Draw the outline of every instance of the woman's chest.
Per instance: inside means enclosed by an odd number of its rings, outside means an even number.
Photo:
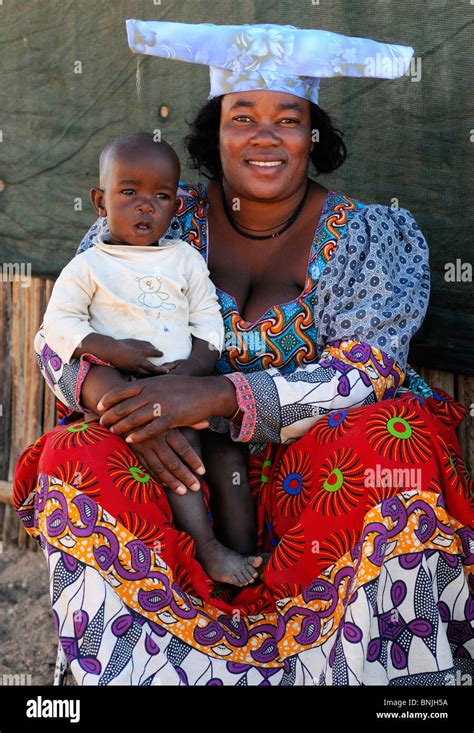
[[[312,253],[312,231],[307,231],[305,236],[291,243],[287,240],[279,242],[275,239],[257,241],[249,239],[245,243],[243,252],[242,242],[218,241],[214,240],[209,250],[208,263],[211,278],[216,288],[232,296],[235,301],[239,314],[244,321],[252,323],[256,321],[271,307],[297,299],[304,289],[307,281],[308,267]]]
[[[253,239],[237,233],[224,213],[219,192],[209,184],[208,188],[207,229],[207,262],[211,277],[217,289],[231,296],[235,306],[236,316],[248,326],[262,319],[269,309],[296,301],[308,285],[308,270],[315,255],[316,235],[324,220],[323,211],[328,195],[328,190],[312,183],[305,209],[288,230],[275,237],[266,239]],[[263,229],[265,224],[256,218],[255,229]]]

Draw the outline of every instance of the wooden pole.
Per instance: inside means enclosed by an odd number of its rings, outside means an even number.
[[[13,505],[12,487],[12,483],[8,481],[0,481],[0,502],[6,504]]]

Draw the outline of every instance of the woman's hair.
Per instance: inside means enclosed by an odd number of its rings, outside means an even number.
[[[216,179],[221,175],[222,170],[218,146],[220,118],[222,95],[210,100],[200,109],[192,122],[187,122],[190,128],[190,132],[185,138],[185,143],[189,156],[189,163],[192,168],[197,169],[207,178]],[[340,130],[334,127],[331,117],[315,103],[310,102],[311,132],[318,131],[319,139],[315,141],[315,145],[309,157],[316,171],[316,175],[323,173],[331,173],[342,165],[347,155],[347,149],[342,138],[343,134]]]

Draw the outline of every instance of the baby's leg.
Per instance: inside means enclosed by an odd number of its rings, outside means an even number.
[[[198,491],[189,491],[184,495],[178,495],[169,489],[165,489],[173,513],[174,523],[177,528],[185,531],[193,537],[196,545],[196,556],[210,577],[223,582],[241,586],[253,582],[258,575],[257,569],[262,563],[262,558],[249,554],[244,555],[226,547],[217,539],[209,522],[203,498],[202,489]],[[199,431],[189,428],[179,428],[195,451],[201,456],[201,443]]]
[[[204,430],[202,437],[203,461],[206,468],[206,476],[211,489],[212,511],[215,521],[214,529],[217,537],[227,546],[241,553],[255,553],[257,536],[255,510],[248,481],[246,460],[242,446],[231,440],[230,435]]]

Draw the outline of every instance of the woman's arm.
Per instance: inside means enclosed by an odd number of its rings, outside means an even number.
[[[237,410],[236,390],[233,384],[222,376],[201,377],[177,375],[170,374],[136,381],[113,389],[103,397],[97,407],[101,415],[101,423],[109,428],[111,432],[127,436],[126,441],[132,443],[138,443],[157,436],[170,429],[182,426],[201,428],[208,427],[208,417],[213,416],[231,417]]]
[[[366,373],[356,367],[341,369],[322,362],[297,369],[292,375],[283,376],[276,368],[246,375],[236,374],[214,377],[164,376],[137,381],[132,384],[120,385],[104,395],[97,408],[101,416],[101,423],[115,433],[128,436],[126,441],[135,444],[160,435],[165,431],[180,426],[207,427],[214,417],[231,418],[239,406],[242,413],[240,429],[232,422],[231,438],[241,441],[253,441],[290,442],[303,434],[322,415],[333,410],[339,410],[376,401],[374,388]],[[387,384],[393,378],[399,381],[399,371],[389,359],[385,366]]]
[[[98,414],[97,404],[105,394],[115,389],[130,385],[115,368],[92,363],[86,359],[95,358],[88,355],[64,365],[56,354],[45,343],[42,328],[34,340],[38,360],[42,372],[48,384],[58,399],[69,407],[70,412],[90,412]],[[168,430],[156,440],[133,447],[138,457],[156,480],[167,485],[171,489],[182,493],[182,487],[193,489],[196,484],[195,473],[205,473],[202,461],[179,430]],[[231,384],[226,393],[235,395],[235,390]],[[69,384],[75,385],[74,390],[70,389]]]
[[[393,396],[404,377],[404,373],[393,359],[379,350],[367,344],[354,340],[329,343],[318,362],[300,367],[291,374],[283,375],[276,367],[249,374],[236,373],[225,375],[236,387],[238,404],[243,413],[240,426],[231,423],[230,431],[232,440],[243,442],[258,442],[290,443],[305,434],[320,418],[328,413],[366,405]]]

